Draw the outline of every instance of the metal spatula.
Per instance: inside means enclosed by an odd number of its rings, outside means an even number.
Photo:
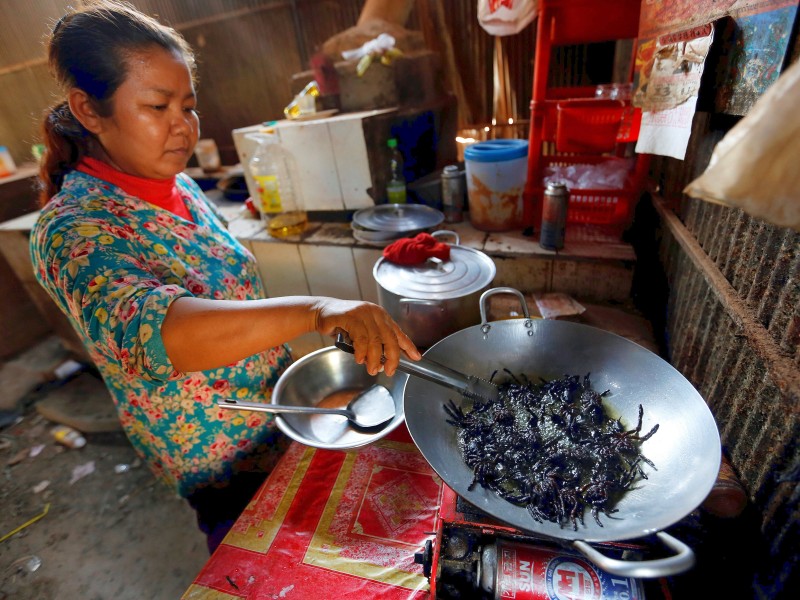
[[[401,355],[397,369],[410,375],[422,378],[455,390],[472,399],[483,401],[489,400],[494,401],[498,399],[500,394],[499,389],[496,385],[486,380],[459,372],[441,364],[424,357],[418,361],[413,361]],[[353,354],[355,350],[346,335],[339,333],[335,343],[336,347],[346,352]]]
[[[375,384],[355,396],[348,404],[346,408],[327,408],[246,402],[233,399],[226,399],[218,402],[219,408],[274,413],[313,414],[333,414],[347,417],[350,422],[358,427],[365,428],[374,428],[387,422],[395,417],[395,403],[390,391],[382,385]]]

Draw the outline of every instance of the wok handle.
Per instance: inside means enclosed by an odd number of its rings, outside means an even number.
[[[675,551],[675,555],[665,558],[640,561],[627,561],[608,557],[584,541],[574,541],[573,545],[583,554],[602,569],[612,574],[628,577],[639,578],[658,578],[682,573],[692,568],[695,563],[695,555],[691,548],[679,540],[664,532],[656,532],[657,536],[666,546]]]
[[[506,293],[515,295],[519,300],[524,318],[530,320],[530,314],[523,294],[517,289],[509,287],[500,287],[496,288],[492,288],[482,293],[479,300],[479,307],[482,325],[486,326],[488,322],[487,312],[488,313],[487,307],[488,299],[493,295]]]

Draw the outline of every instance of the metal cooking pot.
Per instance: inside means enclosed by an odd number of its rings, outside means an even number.
[[[482,252],[459,245],[460,239],[457,232],[442,230],[431,234],[437,238],[447,235],[455,236],[455,244],[450,246],[450,259],[446,262],[433,257],[422,265],[408,266],[395,264],[382,257],[374,264],[373,273],[377,286],[379,304],[388,312],[417,346],[425,349],[450,334],[480,322],[479,301],[481,294],[489,288],[496,273],[496,268],[492,259]]]
[[[424,356],[468,374],[488,378],[497,370],[496,382],[503,382],[503,368],[517,374],[550,379],[590,373],[594,389],[612,391],[604,400],[611,413],[621,417],[623,424],[631,428],[637,423],[639,404],[644,408],[643,432],[659,424],[658,432],[641,446],[643,454],[654,462],[657,470],[645,467],[648,479],[629,490],[616,506],[619,512],[602,520],[602,528],[589,515],[575,532],[571,526],[536,522],[524,507],[514,505],[478,484],[469,491],[474,472],[465,464],[457,445],[457,428],[448,424],[443,405],[450,399],[467,409],[472,402],[441,386],[416,377],[409,377],[404,390],[404,407],[407,426],[417,447],[443,481],[465,500],[492,516],[530,533],[571,544],[601,568],[611,573],[633,577],[659,577],[687,571],[695,562],[691,548],[661,530],[677,522],[701,504],[715,483],[721,459],[720,439],[716,423],[703,398],[681,374],[659,356],[630,341],[606,331],[571,322],[530,319],[523,295],[511,288],[496,288],[483,293],[480,299],[481,324],[454,333],[427,350]],[[654,534],[677,554],[662,558],[640,562],[612,559],[602,554],[586,542],[620,541]],[[486,322],[486,299],[494,293],[514,293],[521,299],[525,319]]]

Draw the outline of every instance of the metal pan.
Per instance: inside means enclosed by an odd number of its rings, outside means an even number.
[[[694,565],[694,554],[687,545],[661,531],[686,516],[704,500],[716,480],[721,457],[718,428],[703,398],[679,372],[657,355],[624,338],[596,328],[570,322],[530,319],[522,294],[511,288],[496,288],[485,292],[480,299],[481,324],[453,333],[427,350],[424,356],[470,375],[487,378],[496,370],[550,379],[590,373],[593,386],[598,391],[611,390],[604,403],[628,426],[636,426],[639,404],[644,406],[643,432],[659,423],[659,431],[641,446],[644,455],[654,462],[657,470],[645,467],[648,479],[626,494],[616,507],[620,511],[599,526],[590,515],[576,531],[570,526],[535,522],[525,508],[516,506],[478,485],[469,490],[474,475],[464,462],[457,445],[456,428],[448,424],[443,405],[450,399],[467,409],[472,401],[436,384],[416,378],[408,379],[404,392],[405,420],[415,444],[442,480],[465,500],[497,519],[535,535],[569,542],[603,569],[616,574],[635,577],[659,577],[686,571]],[[636,562],[609,559],[585,542],[628,541],[654,533],[677,554],[666,558]],[[526,318],[487,323],[486,299],[495,293],[514,293],[519,297]]]

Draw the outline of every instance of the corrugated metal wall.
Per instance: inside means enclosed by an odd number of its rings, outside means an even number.
[[[666,278],[665,333],[669,361],[693,383],[710,407],[718,423],[724,449],[760,514],[760,530],[769,553],[765,556],[752,556],[757,571],[753,587],[757,598],[777,598],[799,584],[797,546],[800,488],[800,453],[798,449],[800,391],[800,233],[763,222],[737,210],[683,197],[681,190],[706,167],[712,149],[731,122],[703,112],[695,117],[691,144],[685,161],[664,158],[653,161],[652,173],[662,186],[654,201],[660,216],[657,232],[660,260]]]

